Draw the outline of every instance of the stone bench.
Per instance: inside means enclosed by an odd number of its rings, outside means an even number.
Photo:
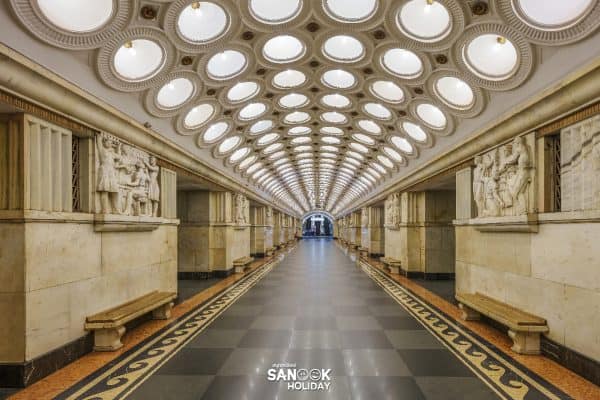
[[[171,309],[173,305],[173,300],[177,297],[176,293],[154,291],[136,299],[88,317],[86,319],[85,326],[85,330],[94,331],[94,351],[113,351],[122,347],[121,338],[126,329],[125,324],[151,311],[153,319],[168,319],[171,315]]]
[[[380,261],[387,267],[389,268],[391,273],[394,274],[400,274],[401,270],[401,261],[393,258],[387,257],[380,257]]]
[[[246,257],[239,258],[233,261],[233,265],[235,269],[235,273],[243,273],[246,268],[254,261],[254,258],[249,256],[244,256]]]
[[[268,257],[272,257],[276,250],[274,247],[270,247],[265,250],[265,256]]]
[[[540,333],[548,332],[549,328],[545,319],[529,313],[479,293],[473,294],[461,293],[457,293],[455,297],[459,303],[459,307],[462,312],[462,319],[468,321],[479,320],[482,314],[500,323],[508,328],[508,335],[513,341],[512,350],[520,354],[540,354]]]
[[[360,257],[367,258],[369,257],[369,249],[363,247],[359,247],[358,249]]]

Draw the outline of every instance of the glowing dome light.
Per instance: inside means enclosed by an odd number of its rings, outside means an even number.
[[[344,133],[342,129],[335,127],[330,127],[326,126],[321,128],[320,131],[323,134],[335,135],[340,136]]]
[[[392,115],[391,111],[386,107],[380,104],[376,103],[366,103],[363,107],[365,112],[373,117],[380,119],[390,119]]]
[[[113,61],[116,72],[125,79],[135,81],[139,81],[151,78],[163,67],[165,56],[162,47],[154,41],[146,39],[136,39],[124,43],[116,52]]]
[[[278,139],[279,139],[280,135],[276,133],[269,133],[264,135],[257,140],[257,144],[260,146],[268,145],[268,144],[272,143]]]
[[[250,133],[254,135],[257,134],[264,132],[267,130],[271,129],[274,125],[272,121],[268,120],[260,120],[262,121],[255,122],[250,128]]]
[[[191,97],[194,92],[194,85],[188,78],[176,78],[164,85],[157,94],[156,100],[159,106],[166,109],[174,108],[179,106],[187,101]]]
[[[423,129],[420,126],[410,122],[403,122],[402,125],[403,130],[412,138],[416,140],[416,141],[423,142],[427,140],[427,135]]]
[[[302,0],[250,0],[249,7],[252,14],[257,20],[267,24],[278,24],[288,22],[297,16],[301,10],[302,6]]]
[[[363,44],[357,39],[351,36],[345,35],[337,35],[326,40],[323,45],[323,52],[325,56],[335,61],[346,63],[355,62],[363,58],[365,54],[365,50]]]
[[[260,86],[255,82],[239,82],[229,89],[227,93],[227,99],[231,102],[241,102],[249,99],[255,96],[260,91]]]
[[[381,128],[378,124],[373,121],[369,120],[362,120],[358,121],[358,126],[362,129],[368,133],[375,134],[373,135],[378,135],[382,133],[382,129]]]
[[[394,166],[394,164],[386,157],[382,155],[378,155],[377,158],[381,164],[382,164],[386,167],[392,169]]]
[[[279,35],[270,39],[264,44],[263,51],[263,56],[270,61],[277,63],[286,63],[295,61],[302,57],[305,54],[306,50],[304,43],[295,37],[290,35]]]
[[[423,64],[419,57],[411,51],[398,48],[393,48],[386,51],[382,58],[382,65],[390,72],[400,77],[410,79],[420,76],[423,70]]]
[[[326,112],[321,114],[321,118],[322,120],[330,123],[339,124],[345,123],[347,122],[347,118],[342,114],[337,112]]]
[[[586,15],[594,3],[594,0],[517,0],[513,0],[513,5],[517,10],[519,15],[526,18],[525,22],[534,25],[539,28],[551,30],[565,29],[573,25]]]
[[[374,95],[382,100],[386,101],[390,103],[401,103],[404,99],[404,92],[398,85],[391,81],[383,81],[379,80],[372,83],[370,88]]]
[[[335,19],[345,22],[362,22],[368,19],[376,12],[378,5],[378,0],[325,0],[324,5],[325,9],[328,14]]]
[[[296,124],[303,123],[309,120],[310,120],[310,116],[308,113],[300,111],[296,111],[286,115],[284,119],[284,122],[291,124]]]
[[[412,0],[404,4],[397,16],[397,20],[400,30],[408,36],[416,40],[424,42],[436,42],[448,35],[451,29],[451,17],[447,9],[439,1],[425,0]]]
[[[288,130],[288,134],[293,136],[300,135],[309,134],[311,131],[312,130],[308,127],[302,126],[298,126],[296,127],[291,128]]]
[[[357,81],[355,77],[352,73],[339,69],[326,71],[322,76],[322,82],[326,85],[332,88],[345,89],[351,88],[355,85]]]
[[[395,150],[387,146],[383,148],[383,152],[389,157],[393,160],[397,162],[401,162],[403,161],[403,157]]]
[[[351,137],[359,142],[369,145],[373,145],[375,144],[375,140],[370,137],[366,135],[361,133],[359,133],[352,135],[353,136]]]
[[[220,154],[224,154],[230,151],[240,144],[242,140],[243,139],[239,136],[234,136],[226,139],[222,141],[217,150]]]
[[[207,42],[215,39],[222,35],[227,29],[229,22],[226,12],[218,5],[212,2],[193,2],[182,10],[177,20],[178,32],[184,40],[198,43]]]
[[[243,120],[248,120],[256,118],[266,112],[267,106],[263,103],[251,103],[245,106],[238,112],[238,117]]]
[[[232,78],[242,72],[247,66],[247,60],[244,54],[236,50],[226,50],[212,56],[207,63],[207,72],[210,77],[214,79],[220,80]]]
[[[302,94],[294,93],[290,93],[280,98],[279,101],[280,106],[287,108],[294,108],[301,107],[307,105],[309,101],[308,97]]]
[[[82,33],[94,31],[104,26],[113,15],[113,0],[36,0],[42,14],[53,24],[60,28],[68,31]]]
[[[239,165],[239,169],[242,170],[246,169],[248,167],[258,159],[259,158],[255,155],[252,155],[242,161]]]
[[[392,136],[391,139],[392,144],[393,144],[399,149],[404,152],[409,154],[413,152],[413,147],[408,141],[408,140],[402,137],[396,136]]]
[[[502,36],[494,34],[482,34],[468,43],[463,53],[464,60],[469,68],[476,74],[483,78],[491,80],[504,80],[509,78],[516,70],[518,59],[518,54],[516,49],[512,42],[506,38]]]
[[[435,106],[430,104],[425,103],[417,105],[416,111],[417,115],[427,124],[432,127],[436,129],[441,129],[445,128],[447,124],[447,120],[445,115],[439,108]]]
[[[229,129],[229,124],[225,122],[221,121],[211,125],[204,131],[203,139],[206,143],[210,143],[214,142],[218,140],[226,134]]]
[[[303,85],[307,80],[306,75],[300,71],[289,69],[278,73],[274,76],[272,82],[274,86],[285,89],[294,88]]]
[[[351,102],[349,98],[343,95],[337,94],[328,94],[322,97],[321,102],[327,106],[335,108],[345,108],[351,105]]]
[[[445,103],[454,108],[469,108],[473,105],[474,99],[474,95],[473,91],[469,85],[461,79],[454,77],[442,77],[437,80],[434,85],[435,91]]]
[[[187,114],[184,119],[184,126],[189,129],[193,129],[200,126],[206,122],[213,116],[215,111],[214,107],[210,104],[201,104],[191,109]]]
[[[244,147],[237,150],[229,157],[229,162],[231,163],[235,163],[237,162],[248,155],[251,151],[252,150],[248,147]]]

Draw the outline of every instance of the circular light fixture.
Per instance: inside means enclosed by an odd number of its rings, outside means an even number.
[[[278,103],[281,107],[288,108],[296,108],[306,106],[309,102],[308,97],[302,94],[294,93],[290,93],[280,98]]]
[[[306,53],[306,47],[302,41],[295,37],[290,35],[279,35],[268,40],[263,47],[263,55],[268,60],[275,63],[286,63],[295,61],[301,58]]]
[[[312,131],[311,130],[309,127],[301,126],[296,126],[298,127],[293,127],[288,130],[288,134],[292,136],[294,136],[308,134]]]
[[[390,140],[397,148],[404,152],[410,155],[413,151],[413,147],[408,141],[408,140],[402,137],[396,136],[392,136]]]
[[[272,82],[273,86],[284,89],[288,89],[298,87],[304,84],[307,80],[306,75],[300,71],[289,69],[278,73],[274,76]]]
[[[266,112],[267,106],[263,103],[251,103],[245,106],[240,110],[238,114],[238,118],[242,120],[250,120],[258,117]]]
[[[382,58],[382,64],[390,73],[406,79],[412,79],[421,75],[423,71],[423,64],[420,58],[414,53],[408,50],[397,48],[392,48],[385,52]]]
[[[235,163],[247,156],[251,151],[252,150],[248,147],[244,147],[237,150],[229,157],[229,163]]]
[[[157,93],[156,102],[161,108],[170,109],[177,107],[181,105],[191,98],[194,92],[194,85],[188,78],[176,78],[164,85]]]
[[[359,120],[358,122],[358,126],[363,130],[371,134],[378,135],[382,133],[382,129],[381,128],[378,124],[373,121],[369,120]]]
[[[343,95],[337,94],[329,94],[322,96],[321,101],[324,105],[335,108],[345,108],[351,105],[351,102],[349,98]]]
[[[394,166],[394,164],[386,157],[382,155],[378,155],[377,157],[378,161],[386,167],[392,169]]]
[[[327,144],[331,144],[336,145],[341,143],[341,141],[339,138],[328,136],[326,136],[321,138],[321,141]]]
[[[327,71],[323,74],[321,79],[324,84],[332,88],[339,89],[347,89],[355,86],[357,81],[354,75],[351,73],[341,69]]]
[[[459,78],[447,76],[448,77],[442,77],[437,80],[434,85],[434,89],[436,93],[447,105],[454,108],[465,109],[472,107],[474,100],[474,93],[471,87],[465,82]]]
[[[211,125],[206,129],[202,137],[205,143],[213,143],[217,141],[225,135],[229,129],[229,123],[221,121]]]
[[[349,144],[349,147],[353,149],[362,153],[368,153],[368,148],[363,145],[358,143],[353,142]]]
[[[347,119],[343,114],[336,112],[326,112],[321,114],[321,119],[326,122],[337,124],[347,123]]]
[[[225,154],[232,150],[233,149],[241,143],[242,139],[240,136],[235,136],[227,138],[226,139],[222,141],[217,150],[219,154]]]
[[[507,79],[514,74],[517,68],[518,58],[517,50],[511,41],[504,36],[488,33],[476,37],[467,44],[463,51],[463,57],[466,64],[472,72],[484,79],[499,81]]]
[[[325,10],[329,16],[341,22],[354,23],[366,21],[373,16],[377,9],[378,5],[378,0],[324,0],[323,5]]]
[[[357,133],[352,135],[352,138],[358,141],[367,145],[373,145],[375,144],[375,140],[368,136],[361,133]]]
[[[36,0],[42,14],[53,24],[59,28],[67,31],[81,33],[91,32],[99,29],[105,25],[109,21],[113,14],[113,0]]]
[[[311,137],[301,136],[293,139],[292,139],[290,143],[293,145],[297,145],[304,144],[311,142]]]
[[[324,134],[334,135],[339,136],[343,135],[343,130],[339,128],[335,127],[330,127],[326,126],[328,127],[322,127],[320,130],[321,133]]]
[[[402,125],[403,130],[412,138],[417,141],[421,142],[425,142],[427,139],[427,135],[423,129],[418,125],[410,122],[403,122]]]
[[[391,118],[392,114],[390,110],[386,107],[380,104],[376,103],[366,103],[363,107],[365,112],[373,117],[380,119],[387,120]]]
[[[383,152],[389,157],[393,160],[397,162],[401,162],[403,161],[403,157],[395,150],[387,146],[383,148]],[[381,158],[380,161],[382,161]]]
[[[419,117],[428,125],[436,129],[442,129],[446,127],[447,123],[446,117],[442,111],[437,107],[433,105],[426,103],[421,103],[416,108],[416,112]]]
[[[260,87],[256,82],[248,81],[250,82],[241,82],[237,83],[228,90],[227,94],[227,98],[230,102],[235,103],[242,102],[248,100],[258,94]]]
[[[513,7],[524,22],[541,29],[550,30],[559,30],[569,28],[584,18],[587,13],[595,2],[594,0],[512,0]]]
[[[452,20],[450,14],[444,5],[437,1],[433,0],[411,0],[403,5],[398,14],[397,19],[398,26],[403,33],[415,40],[423,42],[436,42],[447,36],[451,32]]]
[[[326,40],[323,45],[323,52],[325,56],[332,60],[344,63],[350,63],[358,61],[364,57],[365,53],[365,49],[362,43],[357,39],[348,35],[337,35]]]
[[[270,120],[260,120],[262,121],[255,122],[250,128],[250,133],[253,135],[259,134],[266,131],[270,129],[274,126],[274,123]]]
[[[184,119],[184,127],[188,129],[193,129],[198,127],[202,125],[208,121],[214,115],[215,109],[211,104],[201,104],[191,109],[186,115]]]
[[[404,92],[398,85],[391,81],[385,81],[379,80],[372,83],[370,87],[373,94],[380,99],[390,103],[401,103],[404,99]]]
[[[252,14],[257,20],[266,24],[279,24],[287,22],[295,18],[301,10],[302,6],[302,0],[249,0],[249,8]]]
[[[259,158],[255,155],[252,155],[242,161],[239,165],[239,169],[242,170],[246,169],[248,167],[258,159]]]
[[[280,135],[276,133],[269,133],[264,135],[257,140],[257,144],[260,146],[264,146],[272,143],[278,139],[279,139]]]
[[[266,147],[263,151],[264,154],[269,154],[279,150],[284,147],[282,143],[275,143]]]
[[[213,79],[220,80],[229,79],[241,73],[247,66],[247,60],[245,55],[239,51],[235,50],[225,50],[212,56],[209,60],[206,67],[208,75]]]
[[[284,122],[290,124],[297,124],[307,122],[311,118],[309,114],[305,112],[300,111],[296,111],[286,115],[284,119]]]
[[[136,39],[126,42],[116,51],[113,62],[115,70],[122,78],[132,81],[141,81],[150,78],[158,73],[163,66],[165,61],[165,55],[161,46],[157,43],[151,40],[145,39]]]
[[[221,36],[227,29],[229,22],[228,16],[222,7],[212,2],[193,2],[182,10],[177,20],[177,24],[178,32],[184,40],[194,43],[205,43],[213,40]]]

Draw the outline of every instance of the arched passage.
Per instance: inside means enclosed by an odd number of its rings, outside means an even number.
[[[302,222],[302,237],[332,237],[334,233],[334,220],[331,214],[323,211],[314,211],[304,215]]]

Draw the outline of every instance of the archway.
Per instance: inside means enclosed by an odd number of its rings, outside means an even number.
[[[307,214],[303,217],[302,228],[302,236],[306,238],[316,237],[314,238],[323,237],[332,237],[334,233],[334,227],[332,215],[330,213],[318,211],[314,211]]]

